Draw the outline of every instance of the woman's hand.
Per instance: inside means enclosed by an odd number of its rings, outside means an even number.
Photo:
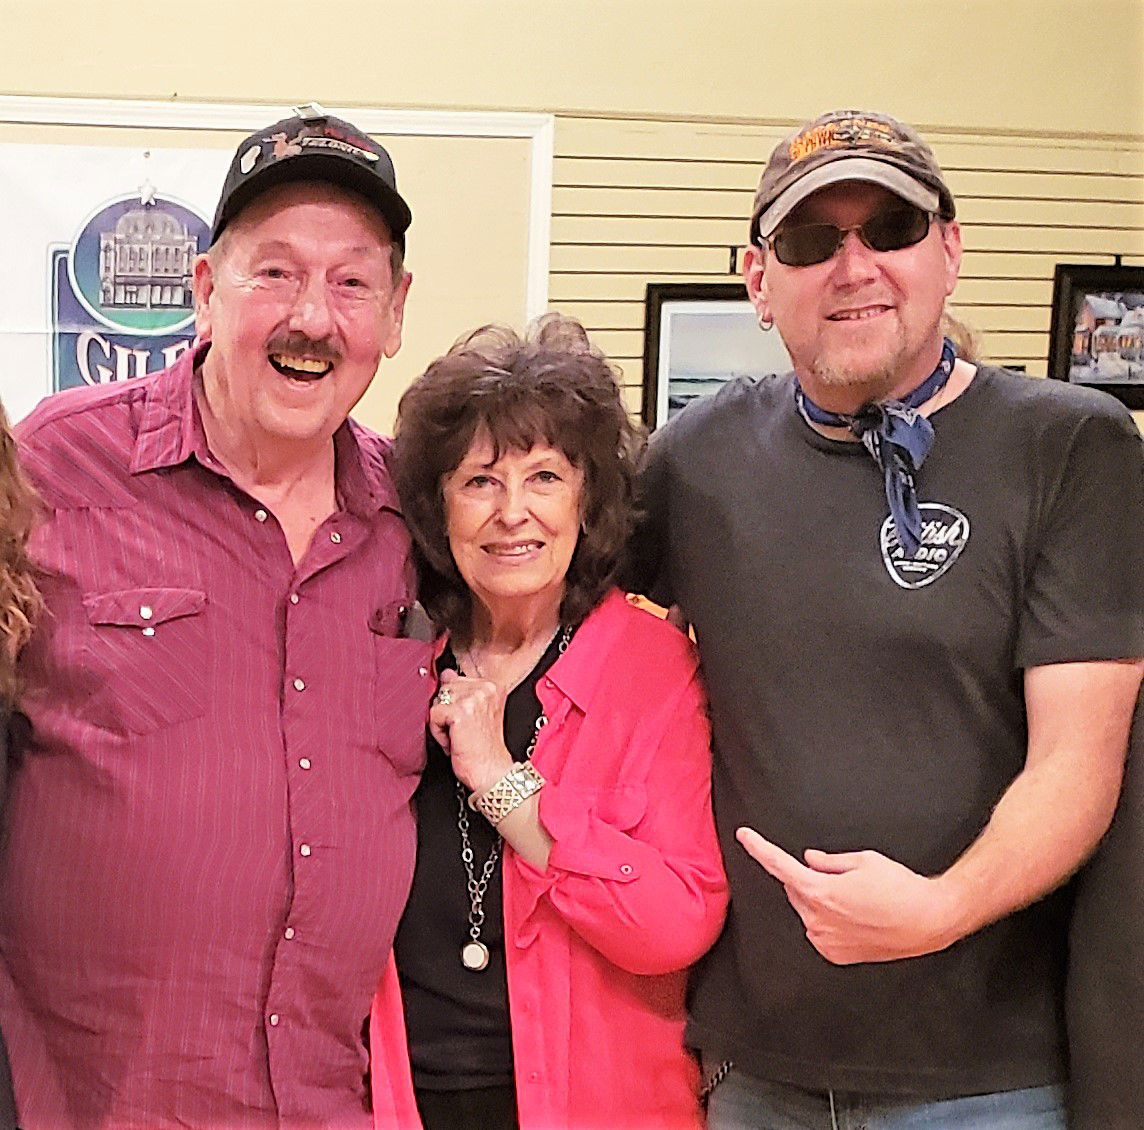
[[[429,731],[449,756],[457,779],[472,792],[483,793],[513,767],[513,759],[504,743],[503,736],[505,695],[496,684],[488,680],[463,676],[451,670],[441,672],[439,691],[429,711]]]

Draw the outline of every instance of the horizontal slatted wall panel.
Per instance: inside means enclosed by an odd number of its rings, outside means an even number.
[[[761,163],[789,126],[558,117],[556,131],[550,294],[551,306],[579,318],[622,370],[626,399],[633,413],[641,408],[644,289],[648,282],[729,282],[732,251],[741,245]],[[987,137],[931,130],[926,131],[958,202],[965,253],[954,309],[977,333],[986,359],[1025,366],[1032,373],[1045,373],[1054,265],[1059,262],[1112,263],[1118,254],[1126,264],[1144,265],[1144,141],[1024,136]]]

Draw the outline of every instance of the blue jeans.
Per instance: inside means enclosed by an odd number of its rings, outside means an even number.
[[[1066,1130],[1063,1087],[1047,1086],[944,1100],[920,1102],[902,1097],[838,1091],[811,1092],[787,1085],[764,1082],[732,1069],[711,1095],[708,1108],[708,1130]]]

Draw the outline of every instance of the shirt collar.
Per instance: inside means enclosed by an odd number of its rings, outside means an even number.
[[[203,342],[181,354],[174,364],[154,377],[147,390],[131,462],[131,473],[142,473],[180,465],[193,456],[206,467],[213,465],[194,392],[196,375],[210,347],[210,342]],[[335,484],[338,498],[345,509],[362,517],[368,517],[384,507],[400,513],[399,501],[389,473],[390,441],[379,438],[352,420],[347,420],[335,432]]]
[[[205,342],[183,352],[173,365],[155,376],[149,383],[140,420],[130,468],[133,474],[180,465],[193,454],[203,457],[207,451],[206,441],[193,392],[194,374],[209,349],[209,343]]]
[[[563,695],[572,701],[580,710],[585,711],[602,679],[608,677],[609,664],[606,660],[616,639],[623,630],[627,618],[617,614],[627,602],[625,595],[617,589],[612,589],[584,620],[574,635],[567,651],[556,659],[546,676]]]
[[[368,517],[383,508],[400,513],[400,504],[389,470],[393,442],[369,431],[351,419],[347,419],[335,433],[335,476],[338,495],[346,509],[362,517]]]

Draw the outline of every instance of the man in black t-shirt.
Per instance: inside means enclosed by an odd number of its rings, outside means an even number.
[[[715,753],[714,802],[733,898],[725,933],[695,975],[689,1035],[710,1070],[729,1062],[710,1098],[712,1129],[833,1125],[1047,1128],[1063,1127],[1066,1056],[1062,1017],[1068,905],[1060,887],[1097,845],[1117,805],[1130,717],[1144,668],[1144,459],[1132,417],[1106,394],[968,363],[941,337],[942,310],[957,281],[962,248],[953,199],[930,149],[912,129],[882,114],[839,110],[802,127],[774,149],[756,195],[745,262],[746,287],[764,328],[776,325],[793,362],[793,374],[729,382],[716,396],[693,403],[653,438],[642,481],[646,518],[637,542],[638,587],[694,625],[710,695]]]

